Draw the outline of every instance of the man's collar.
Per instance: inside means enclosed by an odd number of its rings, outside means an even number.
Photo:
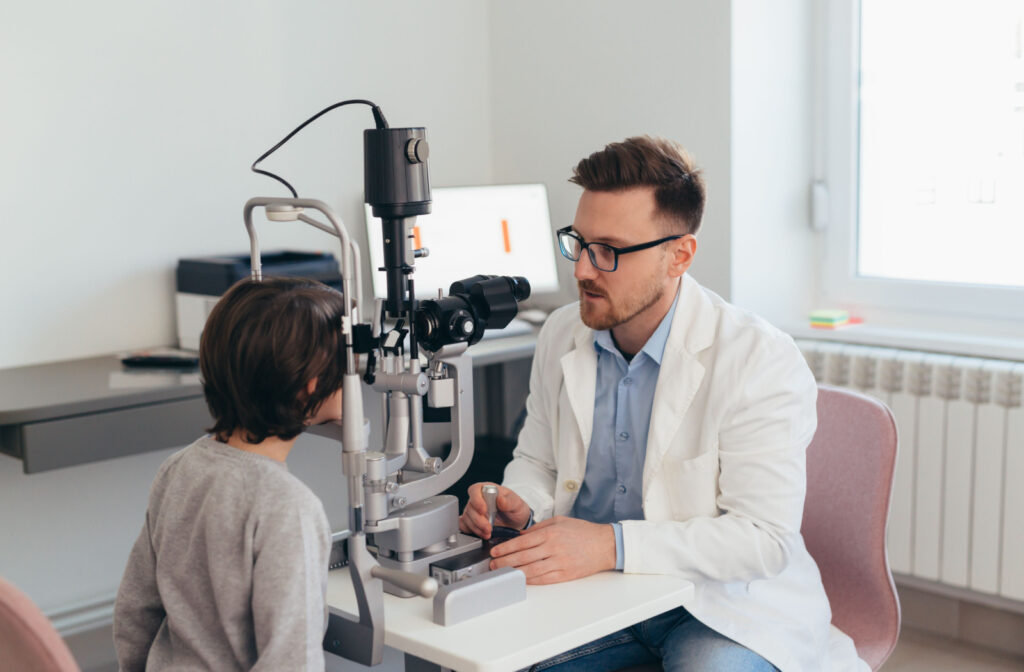
[[[680,290],[682,284],[681,281],[677,287],[676,295],[669,310],[660,323],[658,327],[640,351],[645,353],[660,366],[678,303],[679,302]]]

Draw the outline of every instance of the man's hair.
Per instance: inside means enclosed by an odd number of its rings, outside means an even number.
[[[343,368],[341,357],[341,318],[344,308],[344,297],[340,293],[316,281],[297,278],[265,278],[261,281],[242,280],[228,290],[211,311],[202,333],[199,356],[205,397],[215,424],[206,430],[222,440],[237,430],[241,430],[246,441],[257,444],[272,435],[287,440],[295,437],[304,429],[307,418],[341,387]],[[305,388],[314,378],[318,381],[311,395]]]
[[[639,187],[653,187],[657,211],[673,225],[673,230],[696,234],[701,224],[706,196],[703,178],[687,152],[676,142],[661,138],[638,136],[607,145],[603,150],[594,153],[577,164],[569,181],[591,191],[607,192]]]

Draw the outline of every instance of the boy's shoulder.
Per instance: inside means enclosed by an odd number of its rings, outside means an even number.
[[[288,496],[300,499],[316,498],[306,484],[289,472],[287,466],[270,458],[241,450],[220,442],[207,434],[168,457],[158,471],[154,484],[181,479],[194,483],[205,482],[208,486],[216,483],[218,488],[243,488],[251,493],[262,493],[279,497]]]
[[[150,512],[158,512],[170,506],[172,510],[179,510],[183,501],[192,502],[187,507],[193,516],[211,515],[219,519],[230,518],[270,521],[284,517],[291,520],[308,519],[317,520],[319,525],[326,526],[326,514],[320,499],[302,480],[290,473],[284,463],[238,449],[205,436],[172,455],[164,462],[153,484],[150,500]]]

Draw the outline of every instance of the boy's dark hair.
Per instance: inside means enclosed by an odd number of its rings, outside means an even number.
[[[246,442],[258,443],[270,436],[291,439],[303,431],[307,418],[341,387],[343,368],[340,345],[344,298],[339,292],[315,281],[298,278],[265,278],[261,281],[242,280],[230,288],[213,308],[202,332],[199,357],[205,397],[215,424],[206,430],[222,441],[240,429]],[[313,394],[308,394],[306,387],[315,377],[317,381]]]
[[[603,150],[594,153],[577,164],[569,181],[591,191],[607,192],[639,187],[653,187],[657,209],[672,225],[672,230],[696,235],[701,223],[706,196],[705,186],[700,170],[696,168],[689,154],[676,142],[661,138],[639,136],[629,138],[622,142],[608,144]]]

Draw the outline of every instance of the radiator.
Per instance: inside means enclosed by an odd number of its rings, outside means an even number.
[[[1024,602],[1024,409],[1021,404],[1024,363],[809,340],[796,341],[819,382],[864,392],[888,404],[895,417],[900,439],[887,536],[890,563],[894,572],[954,587]]]

